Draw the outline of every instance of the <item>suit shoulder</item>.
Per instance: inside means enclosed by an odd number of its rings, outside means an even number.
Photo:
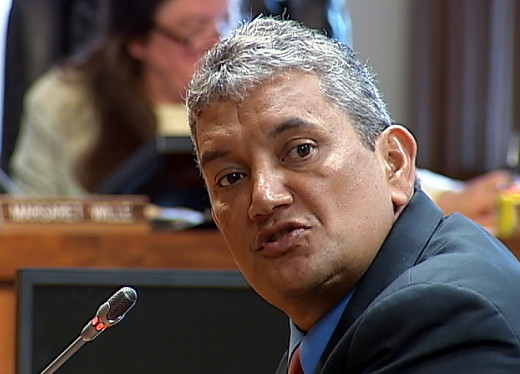
[[[398,370],[388,372],[403,373],[408,372],[435,373],[444,368],[450,372],[460,372],[471,367],[478,367],[477,373],[501,372],[512,373],[520,366],[520,317],[515,316],[508,310],[504,311],[494,300],[480,294],[474,290],[448,282],[412,282],[405,286],[382,292],[361,315],[349,329],[342,344],[349,345],[348,361],[361,371],[376,368],[392,367]],[[507,370],[496,370],[503,365]],[[432,357],[435,365],[430,367]],[[513,303],[518,306],[518,297]]]

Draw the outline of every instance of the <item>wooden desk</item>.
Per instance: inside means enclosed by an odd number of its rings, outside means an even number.
[[[15,358],[16,312],[16,297],[15,282],[17,269],[29,267],[83,267],[106,268],[179,268],[236,269],[236,265],[231,257],[219,232],[212,230],[195,230],[175,233],[169,232],[139,231],[132,232],[115,230],[111,231],[81,232],[33,231],[21,233],[0,233],[0,373],[14,374]],[[520,258],[520,238],[513,238],[504,241],[516,256]]]
[[[39,231],[19,233],[1,233],[0,239],[0,373],[15,374],[16,304],[16,273],[18,269],[29,267],[82,267],[105,268],[177,268],[236,269],[236,265],[231,257],[219,232],[212,230],[195,230],[175,233],[169,232],[140,231],[132,232],[115,230],[111,231],[104,230],[100,232],[73,232]]]

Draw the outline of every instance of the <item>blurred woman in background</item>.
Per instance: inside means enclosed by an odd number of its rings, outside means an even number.
[[[127,160],[129,156],[159,133],[186,135],[188,131],[183,101],[183,92],[201,55],[214,44],[231,23],[229,0],[111,0],[101,34],[87,49],[40,77],[31,87],[25,97],[20,133],[11,163],[11,168],[14,181],[25,194],[79,196],[95,191],[101,182]]]

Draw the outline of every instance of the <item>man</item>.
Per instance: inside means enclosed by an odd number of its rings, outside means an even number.
[[[493,234],[498,234],[498,214],[497,199],[504,188],[512,184],[512,175],[505,170],[492,170],[465,181],[455,180],[427,169],[418,168],[417,173],[423,191],[444,210],[445,214],[457,212],[465,215],[484,227]],[[261,14],[278,16],[297,20],[309,27],[322,30],[328,35],[352,47],[353,39],[352,25],[348,2],[344,0],[241,0],[242,11],[244,15],[251,18]]]
[[[243,26],[207,54],[191,82],[187,99],[191,128],[197,156],[211,200],[213,216],[245,278],[260,295],[287,314],[291,321],[291,337],[287,354],[276,373],[293,373],[517,373],[520,368],[520,266],[510,252],[480,227],[458,214],[443,219],[443,213],[421,190],[415,179],[416,142],[406,129],[393,124],[370,74],[349,48],[292,21],[259,18]],[[293,371],[292,365],[301,357],[303,371]]]

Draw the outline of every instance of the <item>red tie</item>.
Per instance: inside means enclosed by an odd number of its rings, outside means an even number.
[[[301,344],[294,352],[289,363],[288,374],[304,374],[301,363]]]

